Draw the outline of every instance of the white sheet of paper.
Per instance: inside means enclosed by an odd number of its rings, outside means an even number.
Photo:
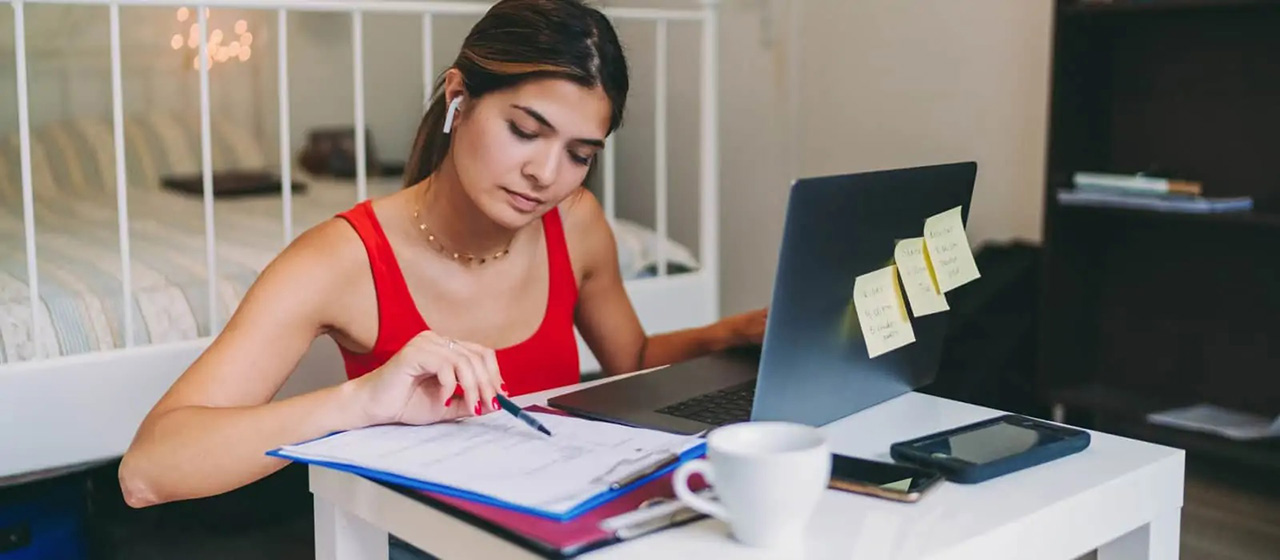
[[[855,280],[853,297],[858,318],[869,355],[873,358],[916,341],[898,285],[896,266],[891,265],[884,268],[858,276]]]
[[[949,306],[945,297],[936,284],[935,278],[927,257],[923,237],[900,240],[895,247],[895,259],[913,316],[919,317],[948,310]]]
[[[561,513],[608,489],[609,485],[636,470],[659,461],[670,452],[679,453],[697,444],[696,438],[551,414],[531,413],[555,435],[548,437],[503,412],[453,422],[419,426],[385,425],[349,431],[306,443],[283,447],[283,451],[301,457],[362,467],[478,493],[513,504]]]
[[[936,276],[939,288],[944,293],[979,278],[980,274],[965,232],[960,207],[958,206],[927,219],[924,226],[924,237],[927,248],[927,253]]]

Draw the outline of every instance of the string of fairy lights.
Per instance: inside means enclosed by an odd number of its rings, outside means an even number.
[[[247,62],[252,55],[252,45],[254,38],[245,19],[240,19],[232,26],[232,33],[226,33],[220,28],[211,28],[207,37],[209,65],[212,69],[215,64],[233,62]],[[191,23],[185,34],[176,32],[170,39],[170,45],[173,50],[181,50],[185,48],[192,52],[192,69],[199,69],[198,49],[199,45],[199,25],[193,10],[186,7],[176,9],[175,18],[179,24]],[[206,21],[210,20],[210,10],[205,8]]]

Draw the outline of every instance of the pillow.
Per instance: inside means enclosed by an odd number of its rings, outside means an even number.
[[[699,263],[691,250],[669,238],[659,241],[656,231],[624,219],[617,219],[613,228],[618,239],[620,260],[625,242],[627,251],[633,252],[638,256],[623,271],[627,278],[643,274],[647,270],[656,271],[658,264],[658,250],[660,241],[665,252],[664,256],[670,272],[695,270],[699,268]]]
[[[632,278],[640,274],[644,268],[647,259],[644,232],[633,224],[627,223],[623,220],[617,220],[612,228],[616,241],[620,270],[624,279]]]

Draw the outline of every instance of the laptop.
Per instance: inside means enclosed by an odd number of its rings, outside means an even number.
[[[948,164],[801,179],[793,183],[789,195],[777,269],[763,342],[759,347],[736,349],[674,364],[657,371],[583,389],[549,399],[548,405],[579,416],[678,433],[694,434],[735,422],[776,420],[822,425],[932,383],[939,365],[949,312],[910,318],[916,342],[871,359],[853,315],[852,292],[855,277],[891,264],[896,240],[922,236],[925,219],[958,206],[966,224],[977,167],[974,161]]]

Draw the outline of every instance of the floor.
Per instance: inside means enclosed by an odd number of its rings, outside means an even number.
[[[314,558],[312,508],[307,488],[306,469],[301,465],[291,465],[283,470],[249,487],[218,497],[134,510],[123,505],[114,476],[114,466],[105,467],[90,479],[92,502],[96,505],[93,517],[101,521],[92,525],[91,537],[93,552],[89,560],[208,560],[234,558],[240,560],[301,560]]]
[[[1258,480],[1257,473],[1244,472],[1215,464],[1189,462],[1185,489],[1182,525],[1180,560],[1272,560],[1280,556],[1280,498],[1280,483],[1268,482],[1260,493],[1246,488],[1246,481]],[[1094,560],[1094,555],[1090,554],[1079,560]]]
[[[145,536],[137,532],[121,529],[115,531],[113,539],[116,544],[112,553],[104,557],[113,560],[166,560],[177,558],[192,560],[236,559],[247,560],[301,560],[314,558],[314,548],[312,542],[312,520],[309,514],[290,516],[252,528],[243,529],[232,533],[194,529],[184,531],[146,532]]]
[[[121,511],[100,537],[106,544],[98,558],[106,560],[156,560],[182,557],[191,560],[234,558],[245,560],[299,560],[313,557],[311,509],[305,491],[305,478],[297,472],[288,472],[251,492],[220,502],[208,502],[152,512]],[[1242,481],[1257,479],[1218,466],[1189,463],[1183,517],[1182,560],[1268,560],[1276,558],[1280,545],[1280,484],[1273,484],[1263,496],[1246,489]],[[1093,560],[1092,554],[1081,560]]]
[[[1208,482],[1191,478],[1186,485],[1186,505],[1184,509],[1182,551],[1185,559],[1251,560],[1277,557],[1280,552],[1280,500],[1274,496],[1260,497],[1220,482]]]

